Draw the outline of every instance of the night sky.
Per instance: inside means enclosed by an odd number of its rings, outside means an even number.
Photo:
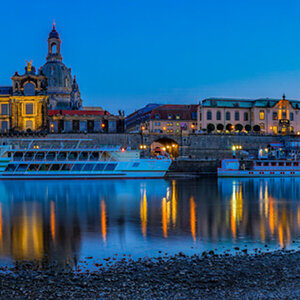
[[[1,1],[1,54],[0,85],[11,85],[10,77],[17,71],[23,73],[25,61],[33,59],[33,65],[37,68],[44,64],[47,52],[47,39],[54,19],[62,41],[62,51],[63,61],[77,78],[85,106],[99,105],[115,114],[121,108],[127,114],[150,102],[165,103],[196,103],[207,97],[232,97],[251,98],[268,97],[280,98],[282,94],[286,93],[287,98],[300,99],[300,1],[229,1],[188,1],[141,0],[49,1],[16,1]]]

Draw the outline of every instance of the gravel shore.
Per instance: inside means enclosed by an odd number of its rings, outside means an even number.
[[[181,253],[176,256],[134,260],[124,259],[105,267],[99,264],[94,264],[96,271],[90,272],[83,272],[68,270],[59,271],[54,268],[40,268],[33,264],[29,263],[18,266],[5,273],[0,274],[1,280],[0,299],[12,298],[17,299],[68,299],[72,298],[97,299],[109,298],[130,299],[161,299],[165,298],[174,299],[242,299],[300,299],[300,252],[286,251],[280,251],[250,255],[244,250],[235,255],[224,254],[220,255],[205,252],[201,255],[187,256]]]

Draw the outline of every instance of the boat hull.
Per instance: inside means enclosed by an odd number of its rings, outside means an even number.
[[[265,170],[267,171],[257,170],[226,170],[218,169],[218,177],[300,177],[300,170],[283,170],[273,171]]]

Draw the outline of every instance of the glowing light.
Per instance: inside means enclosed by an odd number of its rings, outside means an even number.
[[[163,130],[166,130],[166,127],[163,127]]]
[[[141,129],[144,130],[145,130],[145,126],[142,126]]]
[[[140,202],[140,212],[141,226],[141,230],[144,237],[146,237],[147,231],[147,205],[146,190],[144,190],[144,192],[142,196],[142,198]]]
[[[55,205],[54,201],[51,201],[50,208],[50,220],[51,236],[53,241],[55,241],[55,226],[56,228],[55,219]]]
[[[121,148],[121,152],[125,152],[125,148]]]
[[[104,128],[105,126],[104,122],[103,124],[102,122],[101,127]]]
[[[235,151],[236,149],[236,147],[234,146],[232,146],[232,150]]]
[[[106,206],[104,200],[102,200],[101,203],[101,223],[102,237],[105,244],[106,242],[107,233],[106,218]]]
[[[177,212],[177,199],[176,186],[176,182],[174,179],[172,182],[172,196],[171,200],[172,208],[172,222],[174,228],[176,226]]]
[[[190,219],[191,233],[194,243],[196,240],[196,205],[193,197],[191,197],[190,200]]]
[[[166,148],[165,147],[161,148],[164,150],[162,151],[166,151]]]

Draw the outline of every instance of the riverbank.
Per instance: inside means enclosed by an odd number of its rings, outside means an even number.
[[[107,267],[95,264],[96,271],[87,273],[68,271],[59,271],[48,268],[41,270],[29,263],[21,267],[15,268],[6,274],[0,274],[1,285],[0,298],[55,299],[83,298],[88,299],[101,298],[138,299],[142,298],[151,299],[163,298],[180,299],[184,298],[227,299],[248,299],[252,298],[267,299],[278,299],[282,298],[295,299],[300,297],[300,252],[282,251],[252,255],[248,255],[246,250],[241,251],[236,248],[238,255],[231,255],[227,254],[217,255],[212,252],[188,257],[181,253],[172,257],[165,256],[153,259],[141,259],[137,261],[124,259]]]

